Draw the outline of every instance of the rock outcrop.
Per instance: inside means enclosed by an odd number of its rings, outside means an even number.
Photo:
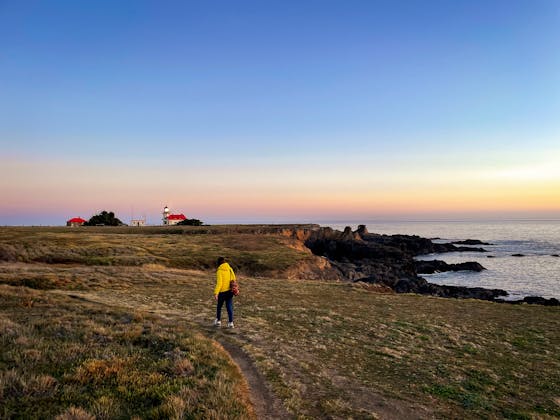
[[[482,265],[477,262],[468,262],[453,264],[449,264],[443,261],[439,260],[417,260],[415,261],[417,273],[422,274],[432,274],[437,272],[458,271],[472,271],[479,272],[486,269]]]
[[[535,296],[528,296],[521,300],[508,300],[496,299],[497,302],[513,304],[524,304],[522,303],[530,304],[534,304],[546,306],[560,306],[560,301],[555,298],[547,298]]]
[[[521,303],[536,304],[547,306],[560,306],[560,302],[559,300],[555,298],[551,298],[547,299],[542,297],[534,296],[528,296],[523,299]]]
[[[386,235],[369,233],[365,225],[360,225],[355,232],[349,226],[342,232],[328,228],[314,228],[285,234],[303,241],[313,254],[324,257],[328,262],[328,275],[340,280],[354,281],[360,284],[369,284],[372,288],[389,289],[398,293],[417,293],[443,297],[479,299],[500,302],[504,302],[503,298],[509,294],[504,290],[441,285],[430,283],[418,275],[432,273],[438,271],[453,271],[464,270],[481,271],[485,268],[477,262],[468,262],[456,264],[448,264],[443,261],[418,261],[414,258],[420,255],[453,252],[487,252],[485,249],[471,246],[486,244],[481,241],[472,239],[454,243],[435,243],[431,240],[414,235]],[[521,301],[506,301],[510,303],[527,303],[549,305],[555,305],[555,300],[540,298],[526,298]]]
[[[460,241],[456,241],[450,242],[454,244],[465,245],[492,245],[492,244],[478,240],[474,239],[468,239],[466,240]]]
[[[305,245],[316,255],[325,257],[330,261],[333,268],[337,269],[342,279],[353,280],[368,278],[388,284],[392,284],[402,279],[414,280],[418,277],[417,262],[413,258],[419,255],[436,253],[472,251],[486,252],[483,248],[459,247],[449,243],[440,244],[415,235],[383,235],[369,233],[364,225],[360,225],[354,233],[349,226],[342,232],[327,227],[307,231],[306,235],[299,234],[298,237],[305,237]],[[441,262],[435,270],[439,271],[460,270],[472,270],[479,271],[485,269],[477,263],[467,263],[452,265]]]
[[[500,297],[509,295],[505,290],[497,289],[488,289],[477,287],[473,288],[458,286],[439,285],[431,283],[420,277],[414,279],[401,279],[390,287],[398,293],[414,293],[453,298],[463,298],[487,300],[493,301]],[[358,280],[365,283],[377,283],[377,280],[373,278],[365,278]]]

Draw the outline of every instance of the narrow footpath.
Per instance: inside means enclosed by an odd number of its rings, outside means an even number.
[[[233,343],[223,334],[219,332],[207,336],[221,344],[224,349],[239,368],[248,383],[250,392],[250,398],[256,413],[257,419],[287,419],[295,417],[287,412],[278,398],[274,396],[262,374],[258,371],[249,355],[242,350],[239,346]]]

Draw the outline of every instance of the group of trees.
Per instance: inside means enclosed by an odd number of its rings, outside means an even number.
[[[103,211],[98,214],[91,217],[88,221],[84,223],[84,226],[96,226],[100,225],[107,226],[120,226],[125,225],[120,219],[116,218],[114,212]]]
[[[84,226],[121,226],[125,225],[121,220],[117,218],[113,212],[102,211],[102,212],[91,217],[88,221],[84,223]],[[203,225],[203,222],[197,219],[187,219],[178,223],[178,225],[197,226]]]
[[[197,219],[186,219],[178,223],[177,224],[177,225],[192,226],[199,226],[203,225],[203,222]]]

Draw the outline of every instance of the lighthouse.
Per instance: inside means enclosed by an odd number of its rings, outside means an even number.
[[[163,225],[174,225],[181,222],[181,221],[186,220],[186,216],[183,214],[170,214],[170,211],[167,205],[166,205],[163,210],[162,214],[163,218],[162,216]]]
[[[168,206],[166,205],[163,210],[163,214],[162,212],[163,217],[162,220],[164,225],[168,225],[168,221],[170,212]]]

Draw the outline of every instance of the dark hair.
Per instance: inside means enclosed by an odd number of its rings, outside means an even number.
[[[222,264],[226,261],[224,257],[220,256],[219,258],[218,256],[217,263],[218,266]]]

